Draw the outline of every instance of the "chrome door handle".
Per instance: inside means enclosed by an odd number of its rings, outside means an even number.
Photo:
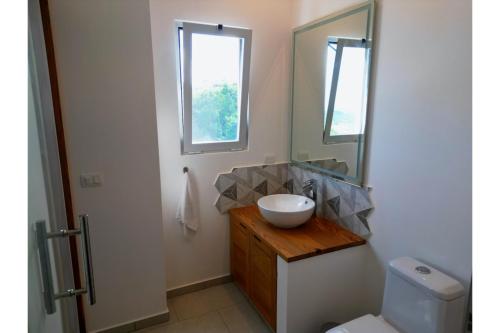
[[[90,236],[88,221],[88,215],[84,214],[79,216],[80,224],[80,228],[82,236],[82,249],[84,265],[85,278],[86,284],[86,288],[88,292],[88,298],[90,305],[95,305],[96,301],[94,282],[93,269],[91,253]]]
[[[79,215],[80,227],[79,229],[68,230],[64,229],[57,232],[47,232],[46,228],[46,224],[44,220],[35,222],[35,229],[41,269],[43,289],[43,294],[44,302],[47,314],[51,314],[56,311],[55,300],[66,297],[70,297],[87,293],[90,305],[94,305],[96,302],[94,282],[89,229],[88,220],[88,215]],[[48,244],[48,240],[54,238],[59,238],[76,236],[82,235],[81,246],[85,278],[85,288],[75,289],[71,289],[58,293],[54,292],[50,257]]]
[[[40,220],[35,223],[35,228],[39,259],[40,263],[40,267],[43,289],[43,295],[44,303],[47,314],[51,314],[55,312],[55,300],[53,287],[53,283],[50,259],[50,255],[49,253],[46,228],[44,220]]]

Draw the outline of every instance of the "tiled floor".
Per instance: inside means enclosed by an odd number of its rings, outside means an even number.
[[[165,324],[152,327],[139,331],[141,333],[271,333],[272,331],[264,322],[240,291],[233,283],[228,283],[199,291],[179,296],[168,300],[168,305],[170,312],[170,321]]]

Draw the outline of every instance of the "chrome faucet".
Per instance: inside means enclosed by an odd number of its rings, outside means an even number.
[[[317,199],[317,181],[314,179],[310,179],[306,181],[305,181],[303,186],[302,189],[303,194],[311,199],[316,203]]]

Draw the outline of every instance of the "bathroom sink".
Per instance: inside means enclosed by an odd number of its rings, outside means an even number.
[[[291,228],[296,227],[306,222],[313,214],[315,207],[315,202],[309,198],[304,196],[289,194],[276,194],[274,195],[264,196],[258,200],[257,204],[260,212],[266,220],[275,226],[282,228]]]

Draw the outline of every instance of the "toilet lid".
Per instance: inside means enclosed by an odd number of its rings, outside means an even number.
[[[346,323],[329,330],[325,333],[400,333],[390,325],[382,319],[371,315],[366,315]]]

